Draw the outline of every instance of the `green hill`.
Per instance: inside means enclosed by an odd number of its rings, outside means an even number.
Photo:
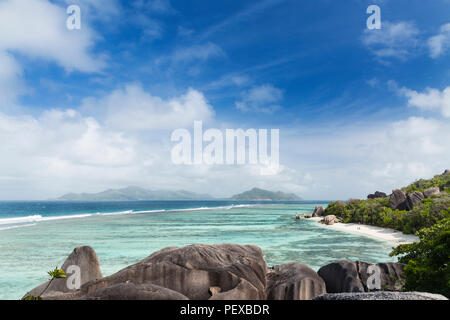
[[[121,189],[112,189],[97,193],[84,193],[78,194],[72,193],[64,195],[56,200],[65,201],[134,201],[157,200],[214,200],[212,196],[205,194],[198,194],[191,192],[182,190],[178,191],[150,190],[138,187],[129,187]]]
[[[231,197],[232,200],[245,201],[298,201],[303,199],[295,194],[289,193],[284,193],[280,191],[274,192],[257,188],[253,188],[253,189]]]

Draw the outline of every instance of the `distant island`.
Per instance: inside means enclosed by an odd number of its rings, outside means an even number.
[[[60,201],[131,201],[170,200],[214,200],[215,198],[207,194],[199,194],[183,190],[176,191],[156,190],[149,190],[138,187],[129,187],[121,189],[111,189],[98,193],[84,193],[78,194],[74,193],[70,193],[56,199]]]
[[[253,188],[253,189],[231,197],[232,200],[245,201],[299,201],[303,199],[295,194],[289,193],[284,193],[280,191],[274,192],[257,188]]]
[[[164,201],[179,200],[223,200],[246,201],[298,201],[303,199],[293,193],[284,193],[280,191],[274,192],[257,188],[235,195],[230,198],[216,198],[208,194],[199,194],[183,190],[176,191],[158,190],[150,190],[139,187],[126,187],[128,188],[116,189],[111,189],[97,193],[72,193],[66,194],[54,200],[63,201],[143,201],[160,200]]]

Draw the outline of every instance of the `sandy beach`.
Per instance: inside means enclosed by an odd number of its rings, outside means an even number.
[[[412,235],[403,234],[402,232],[392,229],[384,228],[373,226],[350,223],[346,224],[342,223],[337,223],[333,225],[325,225],[319,223],[319,221],[323,219],[322,217],[318,218],[311,218],[318,222],[321,226],[328,228],[345,232],[353,233],[369,237],[387,241],[395,243],[396,245],[410,243],[419,241],[419,237]]]

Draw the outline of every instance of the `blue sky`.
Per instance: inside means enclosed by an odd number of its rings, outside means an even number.
[[[151,188],[178,189],[186,188],[226,196],[256,186],[295,192],[309,199],[343,199],[363,196],[378,189],[387,192],[420,177],[436,174],[449,166],[450,70],[450,2],[446,0],[297,1],[289,0],[237,1],[113,0],[2,0],[0,4],[0,66],[4,70],[0,80],[0,139],[5,141],[0,162],[0,190],[6,199],[36,199],[56,196],[65,192],[100,191],[104,188],[134,185]],[[181,127],[191,128],[194,120],[202,120],[213,128],[280,128],[282,173],[274,177],[260,177],[250,167],[177,167],[170,164],[170,130]],[[72,4],[81,6],[82,28],[70,31],[65,28],[66,8]],[[381,8],[382,30],[368,30],[366,8],[374,3]],[[180,112],[174,106],[175,102],[183,105]]]

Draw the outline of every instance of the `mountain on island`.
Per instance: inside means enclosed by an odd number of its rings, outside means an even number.
[[[204,194],[199,194],[183,190],[177,191],[155,190],[149,190],[138,187],[128,187],[121,189],[111,189],[98,193],[83,193],[79,194],[71,193],[65,195],[55,200],[66,201],[129,201],[162,200],[212,200],[215,198],[210,195]]]
[[[274,192],[257,188],[254,188],[250,190],[236,195],[231,197],[232,200],[245,201],[298,201],[303,199],[295,194],[289,193],[284,193],[280,191]]]

